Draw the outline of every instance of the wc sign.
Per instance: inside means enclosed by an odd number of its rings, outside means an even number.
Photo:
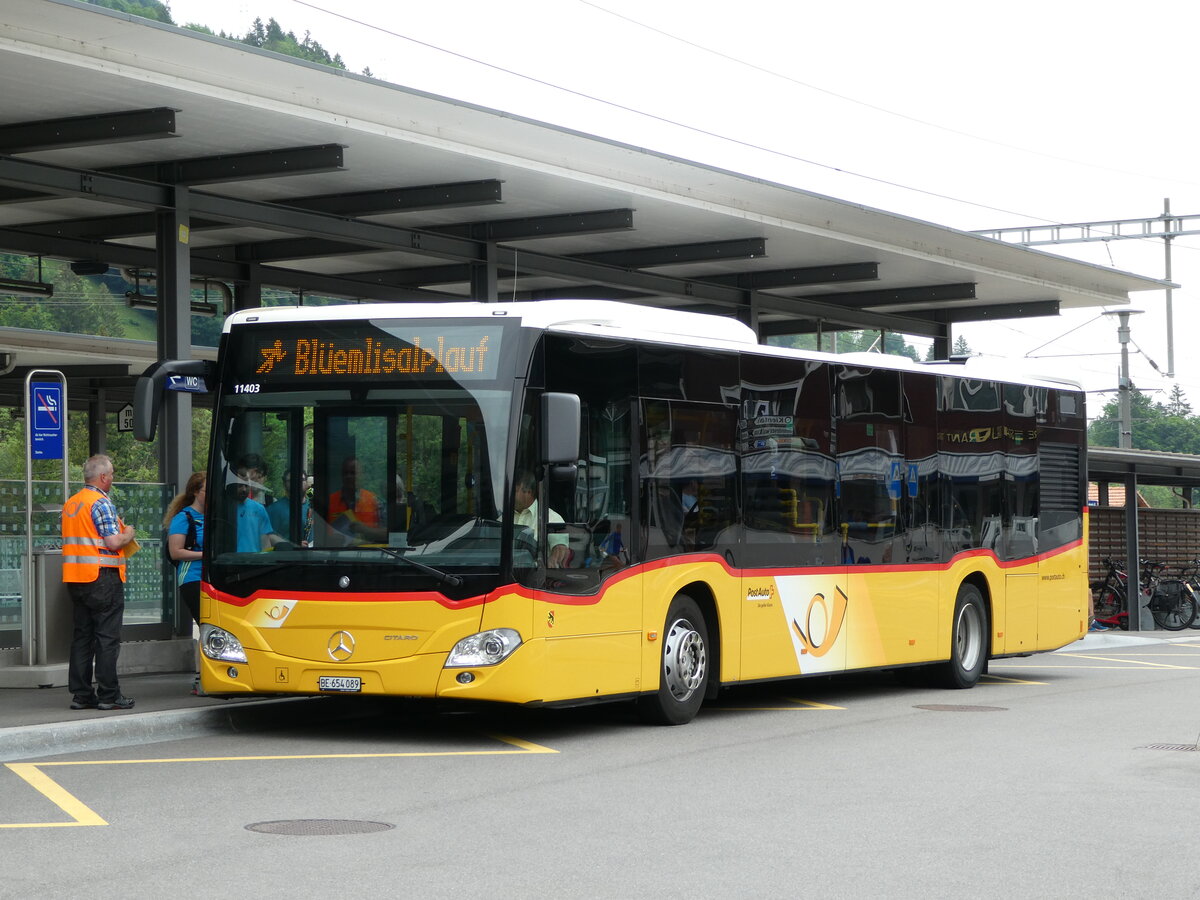
[[[65,428],[65,412],[62,401],[63,386],[58,383],[45,383],[31,382],[29,404],[32,411],[31,424],[31,459],[62,459]]]

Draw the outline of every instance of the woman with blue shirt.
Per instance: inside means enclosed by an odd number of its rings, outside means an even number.
[[[206,493],[206,473],[197,471],[187,481],[184,492],[176,496],[168,506],[164,520],[167,529],[168,555],[175,562],[177,583],[179,595],[186,605],[194,621],[199,624],[199,602],[204,525],[204,508]]]

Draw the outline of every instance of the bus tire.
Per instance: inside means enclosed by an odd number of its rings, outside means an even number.
[[[709,673],[709,661],[706,626],[702,613],[694,600],[686,595],[678,593],[670,604],[661,637],[660,682],[657,690],[639,699],[639,710],[644,720],[655,724],[674,725],[685,724],[695,717],[704,699]]]
[[[967,582],[960,586],[956,600],[951,633],[951,659],[941,666],[938,680],[943,687],[954,689],[970,688],[976,684],[986,667],[987,659],[987,638],[989,630],[986,606],[978,588]]]

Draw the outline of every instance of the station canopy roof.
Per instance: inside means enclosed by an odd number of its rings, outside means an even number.
[[[0,250],[153,271],[158,211],[176,206],[189,214],[192,277],[372,300],[604,298],[736,315],[765,335],[867,327],[944,338],[948,323],[1056,314],[1060,308],[1125,304],[1130,292],[1162,288],[1162,282],[1012,245],[333,69],[68,0],[5,0],[0,45]],[[11,329],[0,329],[0,351],[12,348],[23,366],[62,360]]]

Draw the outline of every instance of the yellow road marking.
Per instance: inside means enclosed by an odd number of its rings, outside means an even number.
[[[743,706],[705,707],[710,711],[782,711],[813,710],[844,710],[844,707],[837,706],[794,698],[785,697],[781,698],[794,705],[786,706]]]
[[[1113,657],[1095,656],[1073,653],[1062,653],[1061,655],[1065,657],[1096,660],[1107,662],[1125,662],[1119,657]],[[1145,662],[1135,659],[1129,659],[1129,663],[1146,667],[1155,667],[1169,669],[1191,669],[1195,666],[1178,666],[1149,662]]]
[[[1018,666],[1010,666],[1005,668],[1024,669],[1028,668],[1049,669],[1087,669],[1091,670],[1106,669],[1125,671],[1130,671],[1134,668],[1139,668],[1150,671],[1184,670],[1193,670],[1200,667],[1190,666],[1164,666],[1152,664],[1141,666],[1120,665],[1120,666],[1056,664],[1030,663]]]
[[[1028,680],[994,675],[989,673],[982,676],[979,683],[982,685],[1006,683],[1015,684],[1040,685],[1045,685],[1045,682]]]
[[[0,828],[26,828],[69,827],[107,825],[106,821],[38,769],[38,764],[26,763],[10,763],[5,766],[12,771],[71,817],[74,821],[66,822],[36,823],[0,823]]]
[[[201,762],[357,759],[508,755],[556,754],[560,751],[517,738],[499,734],[486,735],[515,749],[468,751],[422,751],[382,753],[279,755],[142,759],[55,761],[32,763],[7,763],[5,767],[11,770],[70,816],[74,821],[47,823],[0,823],[0,828],[34,828],[108,825],[107,822],[40,770],[49,767],[149,764]]]

